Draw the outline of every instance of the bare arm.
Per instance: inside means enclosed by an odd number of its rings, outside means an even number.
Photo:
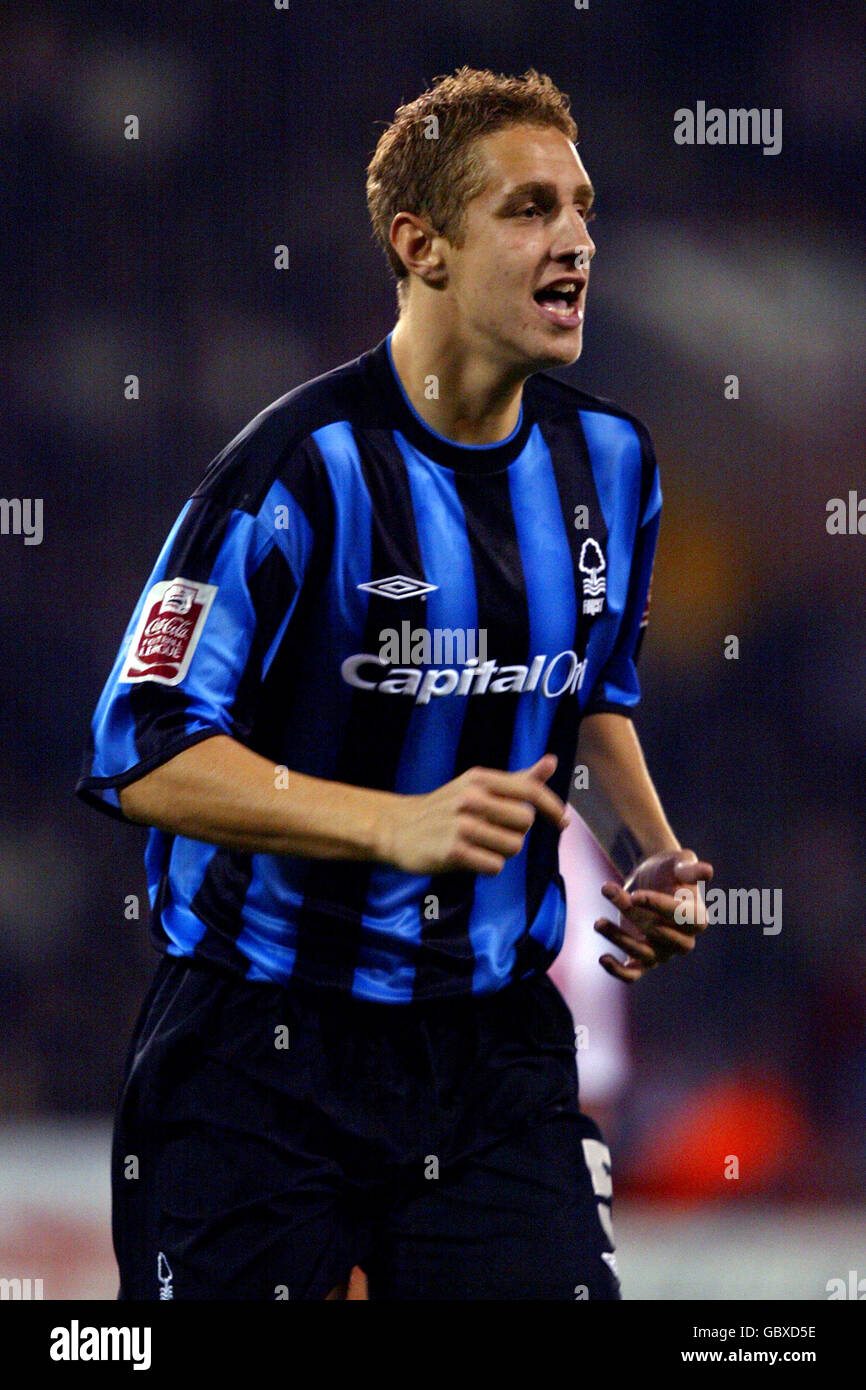
[[[643,859],[660,852],[682,848],[668,822],[648,771],[634,725],[626,716],[610,713],[599,713],[587,716],[581,723],[576,762],[588,769],[588,787],[575,790],[573,778],[568,801],[579,814],[611,863],[625,876]]]
[[[386,803],[398,799],[392,794],[320,779],[293,772],[278,777],[278,766],[226,735],[216,735],[190,747],[119,792],[121,807],[127,817],[175,834],[252,852],[362,860],[375,858],[378,845],[377,826]]]
[[[403,795],[326,780],[281,768],[225,735],[215,735],[177,754],[118,793],[124,815],[167,832],[251,852],[329,859],[376,860],[415,874],[467,869],[490,875],[498,873],[509,856],[518,853],[538,809],[561,828],[566,807],[545,783],[555,769],[556,758],[547,754],[531,768],[509,773],[494,769],[472,768],[433,792],[421,795]]]

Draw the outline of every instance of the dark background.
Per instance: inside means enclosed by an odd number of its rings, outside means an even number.
[[[651,976],[630,994],[634,1080],[619,1117],[621,1167],[639,1187],[648,1146],[675,1108],[709,1096],[765,1113],[768,1096],[783,1119],[753,1179],[776,1194],[854,1195],[866,1176],[866,958],[862,933],[866,697],[866,537],[827,534],[826,501],[865,484],[862,367],[866,342],[863,227],[866,60],[862,6],[737,0],[723,5],[592,1],[586,12],[561,4],[317,4],[159,2],[8,7],[0,23],[4,283],[3,496],[44,498],[43,544],[1,535],[0,1109],[9,1117],[104,1114],[111,1111],[128,1036],[154,962],[144,923],[124,919],[124,897],[137,892],[146,917],[141,830],[110,823],[72,798],[88,723],[133,606],[169,527],[211,458],[260,409],[295,385],[368,349],[393,327],[394,285],[367,222],[363,171],[395,107],[462,63],[516,74],[534,65],[570,94],[584,161],[599,193],[584,355],[564,377],[639,414],[655,438],[665,500],[638,728],[671,822],[681,839],[715,864],[718,886],[783,889],[783,931],[767,937],[758,925],[715,927],[692,959]],[[783,148],[676,146],[673,112],[697,104],[783,108]],[[274,270],[276,244],[290,246],[291,270]],[[126,374],[140,376],[140,400],[123,399]],[[122,138],[127,114],[139,115],[141,139]],[[739,375],[740,400],[724,400],[726,374]],[[724,659],[727,635],[739,636],[739,660]]]

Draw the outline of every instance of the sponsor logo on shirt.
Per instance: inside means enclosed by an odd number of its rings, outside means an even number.
[[[377,653],[354,654],[342,661],[341,677],[354,688],[413,697],[415,704],[427,705],[434,696],[539,692],[550,699],[568,693],[574,694],[581,688],[587,665],[586,657],[582,661],[573,650],[565,650],[550,658],[545,654],[536,655],[529,665],[498,665],[493,659],[479,662],[477,658],[468,660],[462,668],[451,667],[420,669],[416,667],[393,667]],[[385,678],[376,680],[377,669],[390,672]]]
[[[120,683],[135,683],[148,680],[171,686],[179,683],[186,674],[217,590],[217,586],[177,578],[155,584],[146,597],[140,618],[129,644]]]

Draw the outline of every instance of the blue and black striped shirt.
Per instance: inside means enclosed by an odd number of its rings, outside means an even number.
[[[121,818],[118,790],[203,738],[227,734],[290,772],[407,794],[432,791],[475,764],[516,771],[549,751],[559,756],[551,788],[567,799],[581,716],[604,710],[630,715],[640,698],[636,662],[646,618],[662,496],[650,437],[626,411],[542,373],[525,381],[519,422],[509,438],[493,445],[459,446],[430,429],[412,407],[392,364],[389,336],[372,350],[287,394],[262,412],[218,455],[174,524],[139,600],[94,715],[78,795]],[[249,853],[150,830],[146,858],[154,943],[159,950],[227,968],[251,980],[301,980],[387,1003],[489,991],[549,966],[561,947],[566,913],[555,826],[539,814],[516,855],[493,877],[464,871],[417,876],[380,864]]]

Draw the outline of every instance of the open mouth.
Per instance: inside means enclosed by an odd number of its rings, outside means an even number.
[[[539,308],[548,319],[568,327],[577,326],[583,319],[583,311],[579,301],[585,282],[563,278],[544,287],[535,293],[533,297]]]

